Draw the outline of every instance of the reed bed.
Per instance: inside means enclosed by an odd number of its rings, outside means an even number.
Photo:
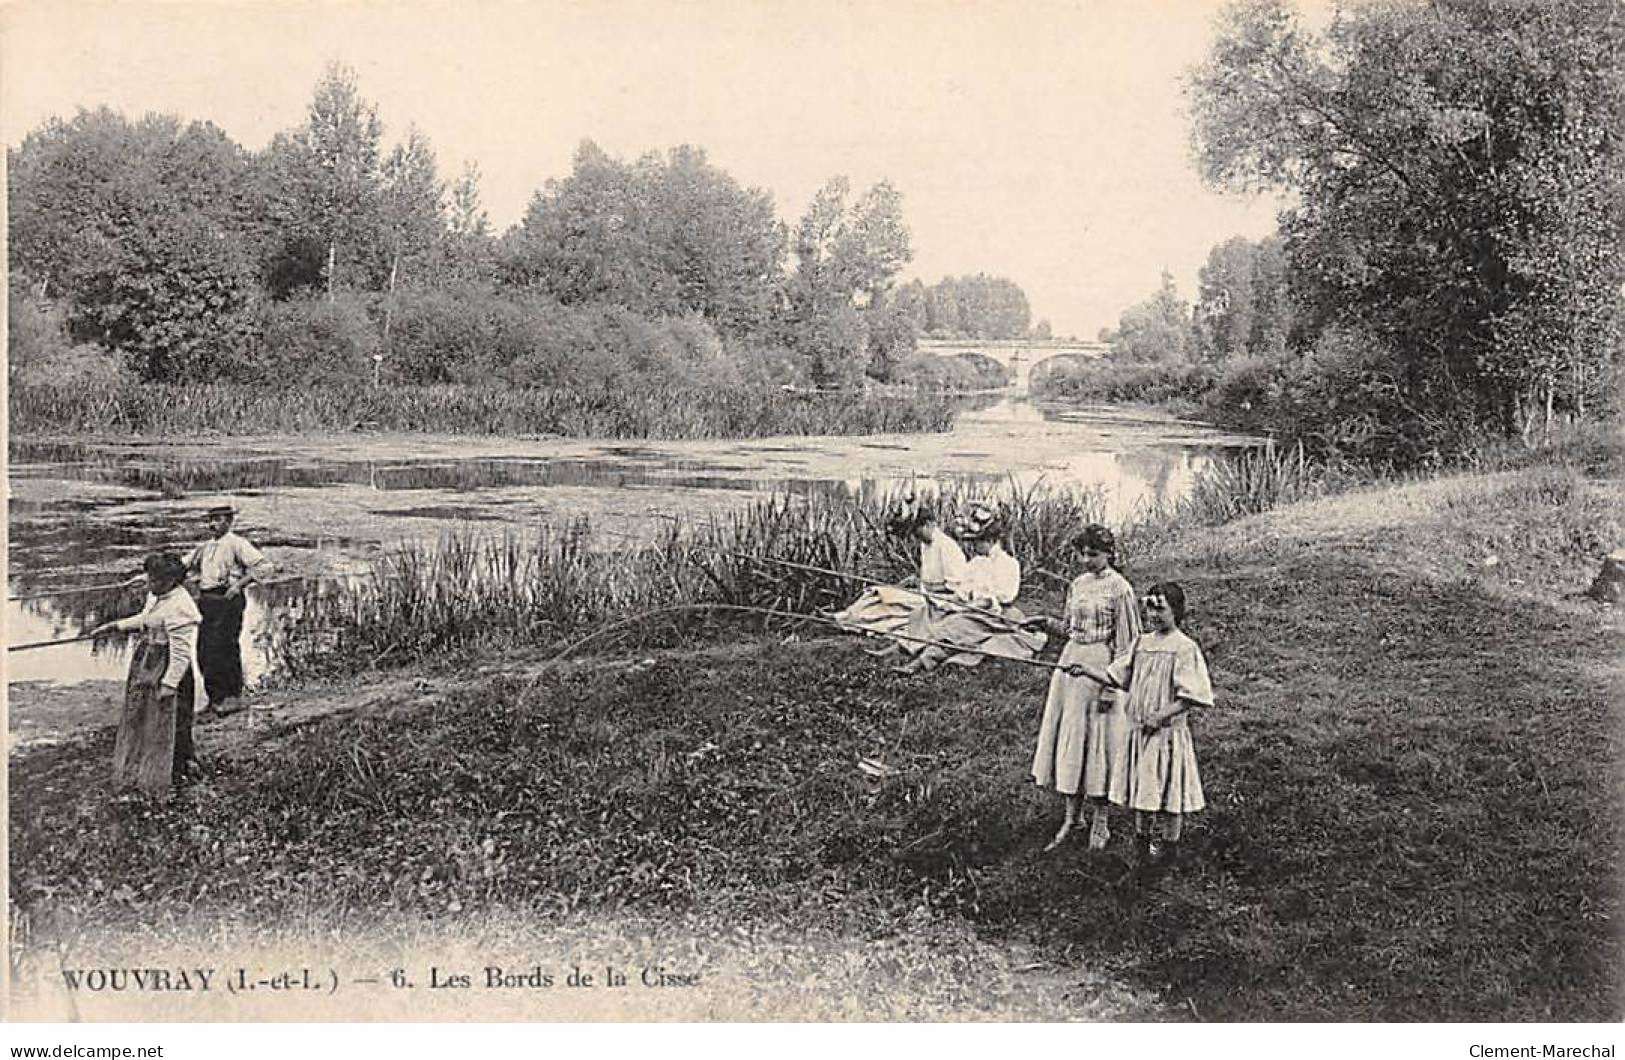
[[[21,386],[10,391],[11,431],[21,434],[115,432],[167,435],[287,433],[292,434],[361,430],[515,436],[556,435],[579,437],[695,439],[812,434],[854,435],[946,431],[953,423],[953,407],[948,396],[921,391],[862,394],[818,394],[763,387],[678,387],[576,390],[457,385],[431,386],[268,388],[223,385],[180,386],[134,385],[108,389],[59,386]]]
[[[1216,525],[1324,494],[1331,483],[1325,468],[1311,461],[1301,444],[1288,449],[1279,450],[1272,446],[1249,450],[1213,464],[1193,484],[1190,490],[1175,507],[1174,521],[1204,525]]]
[[[454,531],[433,544],[406,548],[380,561],[372,575],[343,584],[313,584],[285,607],[283,625],[272,641],[279,666],[293,677],[386,666],[447,652],[543,645],[555,651],[609,623],[647,615],[625,634],[641,643],[663,643],[690,633],[707,619],[694,613],[709,604],[738,605],[805,614],[841,608],[870,581],[895,581],[914,570],[915,548],[885,530],[902,498],[872,486],[851,497],[778,495],[728,516],[686,525],[675,521],[651,544],[605,543],[586,520],[532,534]],[[1069,540],[1084,523],[1101,521],[1105,498],[1100,490],[1020,489],[1012,483],[1000,490],[968,485],[947,486],[934,500],[946,525],[973,502],[995,502],[1009,514],[1008,546],[1035,572],[1046,565],[1067,569]],[[693,608],[676,615],[659,613],[673,608]]]

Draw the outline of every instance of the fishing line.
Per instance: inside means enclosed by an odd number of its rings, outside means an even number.
[[[717,552],[747,561],[777,564],[802,570],[855,580],[874,587],[890,587],[893,583],[864,576],[766,556],[752,556],[721,549],[711,549]],[[953,597],[943,596],[919,590],[907,590],[916,593],[925,599],[939,605],[943,610],[975,613],[997,621],[1012,630],[1022,628],[1000,613],[977,607]]]

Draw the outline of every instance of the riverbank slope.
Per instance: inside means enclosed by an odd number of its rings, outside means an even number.
[[[1586,586],[1597,544],[1619,533],[1625,486],[1554,469],[1448,478],[1333,497],[1218,527],[1178,530],[1131,559],[1132,580],[1179,579],[1191,595],[1190,633],[1207,649],[1219,700],[1194,723],[1210,807],[1192,824],[1178,873],[1142,887],[1129,879],[1126,828],[1100,856],[1075,845],[1042,855],[1060,807],[1025,777],[1046,675],[1003,663],[907,679],[862,655],[855,640],[710,629],[685,650],[625,651],[560,666],[518,656],[275,697],[275,709],[201,730],[215,773],[165,806],[106,800],[107,728],[12,758],[13,960],[44,1012],[62,1000],[49,989],[58,963],[148,944],[332,946],[434,959],[433,938],[493,939],[485,952],[526,953],[556,965],[571,951],[682,952],[718,986],[647,1015],[754,1018],[811,1004],[818,1018],[937,1016],[1327,1020],[1613,1020],[1621,1017],[1619,906],[1621,715],[1625,689],[1620,615],[1570,595]],[[752,978],[756,1008],[729,1007],[738,973]],[[1034,585],[1023,604],[1054,611],[1060,600]],[[569,933],[609,924],[596,943]]]

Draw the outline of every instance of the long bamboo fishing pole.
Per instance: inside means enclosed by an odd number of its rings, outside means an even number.
[[[659,615],[701,611],[723,611],[762,615],[815,623],[846,631],[839,622],[821,616],[748,605],[716,603],[676,604],[648,610],[604,626],[566,647],[546,661],[547,666],[561,662],[580,647],[609,634]],[[901,632],[871,630],[874,635],[918,644],[924,647],[938,647],[952,654],[971,654],[1017,662],[1049,670],[1071,671],[1070,667],[1054,662],[1016,656],[994,651],[939,641]]]
[[[7,602],[17,602],[82,594],[110,589],[133,588],[141,583],[141,575],[127,581],[74,587],[38,593],[22,594],[7,597]],[[374,569],[349,573],[319,573],[305,574],[263,582],[253,583],[266,587],[280,586],[312,581],[373,577],[380,573]],[[195,580],[195,576],[187,580]]]
[[[721,549],[714,549],[719,553],[750,561],[775,564],[808,571],[846,578],[871,586],[889,586],[893,583],[849,572],[845,572],[764,556],[753,556]],[[1014,629],[1021,628],[1001,613],[978,607],[958,599],[928,592],[922,589],[917,592],[926,599],[941,606],[945,610],[975,613],[1001,622],[1008,627]],[[1029,617],[1048,617],[1035,615]]]
[[[16,645],[8,645],[6,651],[12,652],[57,646],[95,640],[98,639],[89,633],[74,637],[25,643]]]
[[[77,586],[59,590],[38,593],[22,594],[7,597],[7,602],[14,602],[90,593],[109,589],[132,588],[140,584],[140,577],[124,581],[84,586]]]

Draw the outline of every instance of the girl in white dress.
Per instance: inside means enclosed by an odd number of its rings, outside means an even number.
[[[1078,662],[1069,667],[1073,672],[1127,691],[1125,712],[1130,727],[1126,768],[1113,781],[1108,797],[1112,803],[1136,810],[1136,834],[1142,864],[1172,863],[1182,832],[1185,815],[1204,809],[1205,801],[1188,720],[1190,710],[1212,706],[1214,697],[1210,678],[1200,646],[1179,628],[1185,617],[1185,595],[1177,583],[1163,582],[1153,586],[1142,600],[1146,630],[1103,672]]]

